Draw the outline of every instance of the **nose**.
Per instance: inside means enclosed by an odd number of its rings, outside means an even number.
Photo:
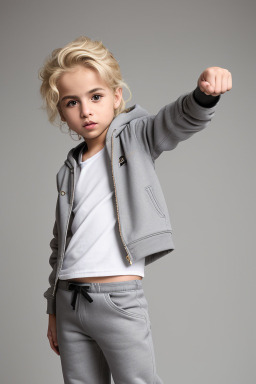
[[[90,117],[88,116],[92,115],[91,108],[90,108],[88,103],[86,102],[81,102],[80,107],[80,112],[81,118],[86,117]]]

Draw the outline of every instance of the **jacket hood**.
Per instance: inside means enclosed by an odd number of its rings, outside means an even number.
[[[108,152],[109,156],[111,156],[111,138],[114,131],[115,131],[115,138],[119,135],[128,123],[133,120],[149,115],[149,113],[139,105],[136,104],[128,108],[123,112],[113,119],[108,129],[106,137],[106,145]],[[78,164],[78,160],[80,152],[86,148],[87,151],[87,145],[84,140],[69,151],[67,155],[67,159],[65,160],[65,164],[71,169]]]

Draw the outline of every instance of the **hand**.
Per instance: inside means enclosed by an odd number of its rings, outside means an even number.
[[[49,320],[47,336],[49,340],[51,348],[52,348],[54,352],[58,355],[60,355],[57,338],[56,325],[56,316],[53,314],[49,314]]]
[[[201,91],[205,93],[207,95],[217,96],[224,93],[232,88],[232,76],[230,72],[226,69],[225,69],[218,67],[210,67],[206,69],[205,69],[200,76],[197,84]]]

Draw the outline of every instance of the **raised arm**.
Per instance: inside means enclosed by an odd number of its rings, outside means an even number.
[[[205,128],[212,119],[215,113],[215,110],[220,98],[220,94],[224,93],[232,88],[232,82],[231,73],[225,69],[217,67],[211,67],[203,71],[198,80],[197,87],[194,91],[181,95],[177,100],[165,106],[155,115],[144,117],[137,120],[134,126],[136,137],[142,146],[154,160],[164,151],[173,150],[179,142],[187,139],[195,133]]]

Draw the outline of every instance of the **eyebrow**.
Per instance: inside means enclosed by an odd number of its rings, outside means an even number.
[[[75,95],[66,95],[68,96],[64,96],[61,100],[61,103],[63,100],[70,99],[78,99],[79,97]],[[103,90],[103,91],[106,89],[100,88],[95,88],[87,92],[87,95],[91,94],[98,91]]]

